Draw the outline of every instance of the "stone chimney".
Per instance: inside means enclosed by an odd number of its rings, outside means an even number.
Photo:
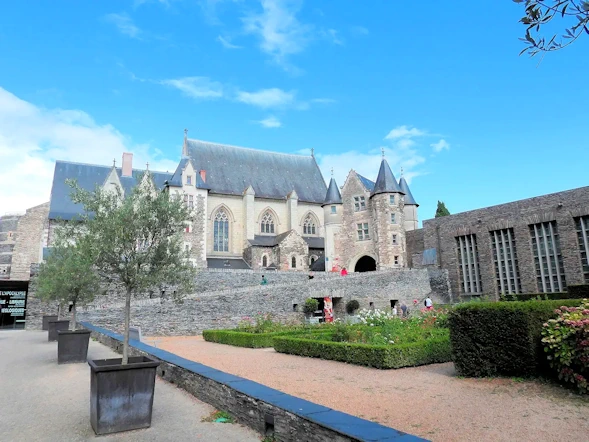
[[[124,152],[122,158],[122,176],[128,177],[132,176],[132,163],[133,155],[132,153]]]
[[[203,182],[206,182],[206,170],[200,170],[199,173],[201,178]]]

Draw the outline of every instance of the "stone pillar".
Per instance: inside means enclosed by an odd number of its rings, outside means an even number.
[[[255,191],[251,185],[244,191],[243,198],[243,212],[244,220],[243,218],[244,238],[244,247],[249,247],[248,240],[253,240],[255,233],[255,225],[256,225],[254,205],[255,195]]]
[[[298,195],[294,189],[287,197],[287,230],[296,230],[301,235],[300,228],[298,221]]]

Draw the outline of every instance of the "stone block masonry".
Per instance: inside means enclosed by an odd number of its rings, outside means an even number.
[[[336,316],[343,314],[345,303],[352,299],[358,300],[361,308],[391,309],[391,301],[397,301],[413,308],[413,300],[417,298],[420,309],[426,296],[430,295],[435,303],[451,303],[453,299],[449,287],[446,271],[434,269],[401,269],[379,272],[371,272],[295,282],[262,286],[257,285],[221,291],[195,293],[188,296],[180,303],[159,299],[139,299],[132,304],[132,324],[141,327],[144,335],[198,335],[205,329],[233,328],[246,317],[253,317],[259,313],[272,313],[279,321],[300,320],[304,317],[301,308],[306,298],[320,298],[331,296],[334,300],[334,309]],[[124,304],[121,297],[113,298],[99,298],[94,304],[79,312],[80,319],[118,332],[122,331]],[[29,298],[35,297],[30,290]]]

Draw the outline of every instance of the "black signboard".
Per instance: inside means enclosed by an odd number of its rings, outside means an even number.
[[[5,329],[25,329],[26,304],[27,300],[28,282],[14,281],[0,281],[0,330]]]

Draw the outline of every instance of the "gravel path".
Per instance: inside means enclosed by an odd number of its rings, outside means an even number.
[[[435,441],[535,441],[572,441],[589,442],[589,400],[570,393],[561,388],[532,381],[521,381],[509,379],[465,379],[456,377],[452,363],[440,364],[394,370],[381,370],[335,362],[276,353],[273,349],[249,349],[206,342],[200,337],[157,337],[157,347],[227,372],[252,380],[305,399]]]
[[[242,425],[202,422],[202,417],[207,417],[214,411],[213,407],[200,401],[183,390],[158,378],[156,382],[151,428],[96,437],[90,425],[90,368],[87,363],[57,365],[57,342],[47,342],[47,332],[15,331],[0,331],[0,442],[31,442],[134,441],[149,442],[172,441],[177,442],[192,441],[219,442],[258,442],[262,439],[259,434]],[[89,359],[115,358],[120,356],[101,344],[91,340],[88,355]]]

